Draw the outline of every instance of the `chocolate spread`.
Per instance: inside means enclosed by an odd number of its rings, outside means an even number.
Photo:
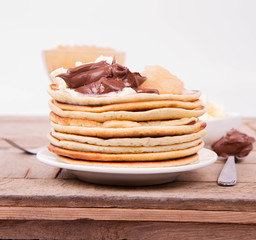
[[[105,94],[111,92],[118,92],[127,87],[133,88],[137,93],[155,93],[159,94],[158,90],[154,89],[137,89],[147,78],[142,76],[137,72],[131,72],[128,68],[116,63],[114,59],[111,65],[105,61],[101,61],[96,63],[91,63],[72,68],[68,68],[67,73],[63,73],[56,76],[63,79],[66,83],[69,88],[73,89],[78,92],[85,94],[98,94],[96,95]]]
[[[231,155],[239,157],[244,157],[248,155],[249,153],[253,148],[253,142],[256,140],[252,137],[249,137],[249,136],[236,130],[237,129],[232,129],[226,133],[226,136],[224,136],[214,143],[212,144],[212,148],[218,155],[226,158]]]

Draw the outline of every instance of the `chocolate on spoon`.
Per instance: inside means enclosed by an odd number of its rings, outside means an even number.
[[[235,158],[240,159],[246,157],[250,152],[253,148],[253,143],[255,140],[254,138],[247,135],[235,129],[232,129],[226,133],[226,136],[224,136],[214,143],[212,144],[212,148],[218,155],[222,157],[227,158],[226,164],[224,166],[218,179],[218,184],[224,186],[232,186],[236,184],[237,180],[235,164]]]

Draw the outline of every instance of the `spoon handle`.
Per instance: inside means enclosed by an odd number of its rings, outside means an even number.
[[[237,180],[236,168],[235,163],[235,157],[233,156],[229,156],[219,176],[218,181],[217,180],[218,185],[225,186],[234,186],[236,184]]]

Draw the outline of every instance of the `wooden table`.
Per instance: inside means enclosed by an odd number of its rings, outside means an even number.
[[[213,165],[197,170],[181,174],[176,182],[156,186],[144,187],[120,187],[96,185],[83,182],[78,180],[66,171],[46,165],[38,161],[34,155],[26,155],[1,140],[0,149],[0,239],[126,239],[247,239],[256,239],[256,149],[242,162],[237,164],[238,182],[235,187],[221,187],[216,184],[216,180],[220,171],[223,166],[223,162],[219,160]],[[26,147],[34,147],[48,144],[46,136],[50,128],[47,117],[0,117],[0,136],[10,138]],[[244,119],[241,130],[252,136],[256,137],[256,119]]]

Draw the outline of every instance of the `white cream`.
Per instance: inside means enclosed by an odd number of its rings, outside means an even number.
[[[101,61],[105,61],[109,64],[112,64],[113,60],[113,57],[109,57],[101,55],[101,56],[96,59],[95,62],[96,63]]]
[[[115,92],[110,92],[106,94],[102,94],[101,96],[115,97],[116,96],[124,96],[137,94],[137,92],[133,89],[129,87],[126,87],[121,90],[123,91]]]
[[[61,78],[56,76],[62,73],[66,73],[67,71],[68,70],[63,68],[59,68],[57,69],[52,72],[51,71],[50,78],[51,79],[53,83],[55,83],[58,88],[63,90],[64,89],[68,88],[67,87],[66,82]]]
[[[137,94],[137,93],[134,89],[130,88],[125,88],[121,91],[117,92],[111,92],[106,94],[102,94],[98,96],[103,97],[116,97],[132,95]],[[73,97],[80,97],[85,96],[85,95],[85,94],[80,93],[72,89],[67,88],[65,89],[60,89],[68,93]],[[94,97],[99,95],[97,95],[93,95],[87,94],[86,95],[86,96],[94,96]]]
[[[113,57],[109,57],[101,55],[101,56],[96,59],[94,63],[100,62],[101,61],[105,61],[109,64],[111,64],[113,61]],[[83,63],[79,61],[77,61],[76,63],[75,61],[75,66],[80,66],[84,64],[87,64],[92,63],[94,62],[89,62]]]
[[[202,103],[206,108],[207,112],[202,116],[200,118],[204,120],[214,119],[218,118],[222,118],[226,117],[227,113],[225,108],[223,106],[219,105],[218,105],[214,102],[213,101],[209,101],[206,97],[207,96],[202,95],[200,98],[200,99],[202,102]]]

